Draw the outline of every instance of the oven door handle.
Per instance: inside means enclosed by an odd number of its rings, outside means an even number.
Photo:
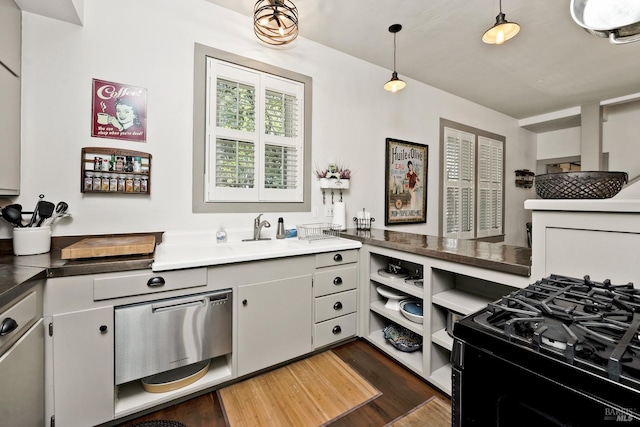
[[[206,299],[202,298],[194,301],[191,301],[176,303],[169,302],[161,304],[152,304],[152,313],[160,313],[164,312],[180,310],[184,310],[190,307],[205,306],[206,304]]]

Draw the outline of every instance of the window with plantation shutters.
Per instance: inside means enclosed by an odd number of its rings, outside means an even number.
[[[207,94],[208,99],[207,130],[206,202],[300,202],[303,198],[303,124],[304,86],[300,83],[209,57],[208,62]]]
[[[466,239],[494,236],[503,234],[503,214],[504,140],[487,136],[493,134],[441,119],[443,180],[442,199],[442,236]],[[451,123],[456,127],[447,127]]]

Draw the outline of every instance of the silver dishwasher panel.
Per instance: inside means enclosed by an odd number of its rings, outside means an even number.
[[[232,352],[232,290],[226,289],[219,291],[117,307],[115,309],[115,384],[119,385],[137,379],[226,354]]]

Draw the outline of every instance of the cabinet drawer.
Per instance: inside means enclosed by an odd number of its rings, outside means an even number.
[[[94,301],[130,296],[147,294],[202,286],[207,286],[207,268],[195,268],[190,269],[160,272],[156,273],[149,271],[116,275],[107,277],[97,278],[93,279]]]
[[[314,278],[315,297],[318,297],[357,288],[357,266],[355,265],[346,266],[337,268],[323,269],[316,271]]]
[[[8,344],[13,342],[26,332],[31,325],[35,322],[38,315],[37,300],[37,292],[32,292],[25,297],[0,314],[0,324],[4,324],[6,329],[16,328],[10,332],[0,336],[0,355],[5,351]]]
[[[356,323],[357,317],[355,312],[344,316],[322,322],[314,325],[315,331],[314,337],[315,349],[355,335],[356,331]]]
[[[352,291],[342,292],[317,298],[315,300],[315,322],[320,322],[337,317],[352,313],[356,311],[357,303],[357,290],[350,290]]]
[[[347,250],[322,253],[316,255],[316,268],[332,266],[357,262],[358,256],[358,251],[354,249],[355,250]]]

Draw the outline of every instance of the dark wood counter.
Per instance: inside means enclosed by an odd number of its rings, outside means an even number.
[[[468,240],[448,238],[387,230],[373,229],[369,231],[364,231],[353,229],[349,229],[341,233],[341,237],[360,241],[364,244],[386,248],[468,265],[528,277],[531,273],[531,248],[507,245],[500,243],[491,243],[474,240]]]

